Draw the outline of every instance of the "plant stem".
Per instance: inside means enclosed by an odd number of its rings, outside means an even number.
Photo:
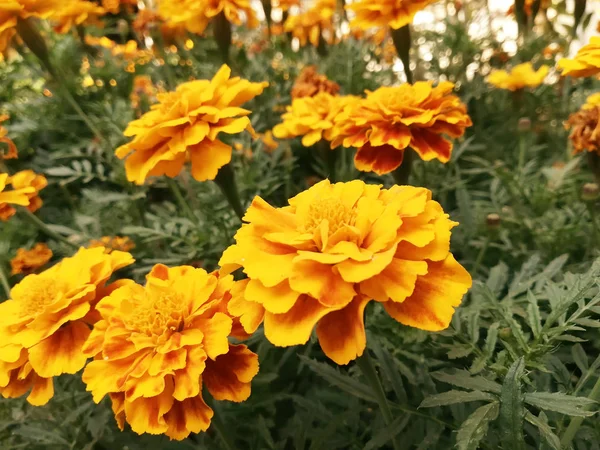
[[[594,151],[588,151],[587,153],[588,165],[592,171],[595,178],[596,183],[600,183],[600,155]]]
[[[573,417],[570,422],[561,439],[561,447],[565,448],[569,448],[571,443],[584,420],[584,417]],[[592,400],[596,401],[600,400],[600,378],[599,376],[588,397],[588,398]]]
[[[471,270],[471,274],[475,275],[486,253],[490,243],[490,237],[486,236],[484,243],[479,252]]]
[[[244,217],[245,211],[241,203],[235,179],[235,174],[230,163],[220,168],[218,173],[214,180],[214,181],[219,187],[228,201],[230,205],[240,220]]]
[[[399,57],[403,64],[406,77],[408,83],[412,84],[414,80],[412,72],[410,68],[410,59],[411,37],[410,29],[409,25],[406,25],[398,29],[391,29],[391,34],[393,42]]]
[[[326,140],[322,140],[317,143],[317,146],[326,165],[328,172],[328,176],[329,180],[333,182],[337,181],[335,167],[336,169],[336,162],[338,154],[339,149],[331,149],[329,144]]]
[[[392,172],[392,175],[397,185],[408,185],[415,154],[414,150],[408,146],[404,151],[404,154],[402,163],[397,169]]]
[[[10,298],[10,293],[11,289],[8,280],[3,264],[0,264],[0,283],[2,286],[6,294],[6,299]]]
[[[373,391],[375,395],[385,422],[388,426],[392,423],[393,419],[392,413],[388,402],[386,396],[383,386],[370,357],[368,349],[365,349],[363,355],[356,360],[357,364]],[[392,441],[395,450],[401,450],[400,444],[396,437]]]
[[[31,223],[37,227],[41,232],[47,235],[47,236],[65,244],[75,249],[79,249],[79,245],[74,243],[70,241],[64,236],[56,232],[51,229],[42,221],[36,216],[24,207],[19,209],[23,217],[27,219]]]
[[[518,165],[519,175],[522,175],[522,171],[525,163],[525,159],[527,150],[527,137],[525,133],[521,132],[519,136],[519,150]]]
[[[176,181],[170,177],[166,177],[168,185],[174,196],[177,203],[192,223],[197,224],[198,220],[190,206],[183,195]]]

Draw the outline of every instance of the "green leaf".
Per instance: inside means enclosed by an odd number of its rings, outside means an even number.
[[[429,396],[423,400],[419,407],[433,407],[475,401],[487,400],[492,401],[496,400],[496,397],[491,394],[480,391],[469,391],[471,392],[455,390],[451,390],[446,392]]]
[[[503,424],[502,431],[503,440],[511,447],[511,450],[525,450],[525,444],[523,434],[523,420],[524,416],[523,397],[521,390],[521,379],[523,375],[525,366],[524,359],[522,356],[512,364],[507,373],[502,387],[500,413]]]
[[[382,376],[386,378],[390,383],[397,398],[402,401],[406,399],[406,392],[403,385],[402,379],[395,364],[395,360],[389,351],[381,346],[377,340],[378,339],[370,339],[369,342],[378,362],[382,372]]]
[[[489,327],[487,331],[487,335],[484,347],[485,353],[489,356],[493,355],[497,341],[498,335],[499,323],[496,322]]]
[[[497,401],[480,407],[471,414],[460,427],[457,433],[457,446],[459,450],[475,450],[478,448],[480,441],[484,438],[488,431],[489,423],[498,417],[499,407]]]
[[[385,444],[394,438],[405,429],[408,424],[411,417],[410,415],[402,415],[397,417],[388,425],[384,427],[375,434],[372,439],[367,442],[363,450],[373,450],[382,448]]]
[[[486,284],[492,293],[493,293],[498,297],[506,285],[509,277],[509,271],[508,267],[505,263],[501,262],[499,264],[493,267],[490,271]]]
[[[575,363],[578,367],[581,372],[584,373],[589,369],[588,359],[586,353],[582,346],[580,344],[576,344],[572,346],[571,351],[572,356]]]
[[[528,323],[533,333],[536,338],[541,335],[542,327],[542,321],[538,304],[535,296],[530,289],[527,293],[527,297],[528,301],[527,312]]]
[[[552,430],[548,424],[545,414],[541,411],[539,417],[537,417],[530,412],[528,410],[525,415],[525,419],[532,424],[538,428],[540,434],[553,450],[561,450],[560,440]]]
[[[466,389],[485,391],[491,392],[499,394],[501,392],[502,386],[494,381],[491,381],[481,376],[472,376],[467,370],[457,370],[451,373],[438,371],[431,374],[435,379],[452,385]]]
[[[587,417],[594,415],[596,411],[591,411],[586,409],[597,403],[595,401],[584,397],[577,397],[562,393],[538,392],[525,394],[524,398],[525,402],[538,408],[545,411],[548,410],[572,416]]]

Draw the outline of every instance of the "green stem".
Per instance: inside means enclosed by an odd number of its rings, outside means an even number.
[[[391,34],[393,42],[399,57],[403,64],[406,77],[408,83],[412,84],[414,80],[413,78],[413,74],[410,68],[410,57],[411,39],[410,26],[406,25],[398,29],[391,29]]]
[[[403,160],[401,165],[391,173],[397,185],[408,185],[411,172],[412,166],[415,156],[415,151],[408,147],[404,150]]]
[[[596,208],[595,202],[586,202],[592,224],[591,244],[588,250],[592,251],[598,244],[598,227],[595,208]]]
[[[393,418],[389,403],[388,403],[383,386],[370,357],[368,349],[365,349],[363,355],[356,360],[357,364],[374,393],[385,422],[388,426],[393,422]],[[395,450],[400,450],[401,448],[399,441],[395,437],[392,441]]]
[[[561,447],[565,448],[569,448],[571,443],[584,420],[584,417],[573,417],[570,422],[561,439]],[[588,398],[595,401],[600,401],[600,376],[596,382],[591,391]]]
[[[217,175],[214,180],[219,187],[237,216],[238,216],[241,221],[245,213],[245,211],[241,203],[235,179],[235,174],[230,164],[224,165],[226,166],[221,167]]]
[[[327,168],[328,172],[328,176],[329,180],[333,182],[337,181],[335,167],[336,169],[336,162],[338,154],[339,149],[331,149],[328,141],[322,140],[317,143],[317,146],[321,154],[323,160]]]
[[[6,299],[10,298],[10,292],[11,290],[6,273],[4,269],[3,264],[0,264],[0,283],[2,286],[6,294]]]
[[[475,275],[482,262],[490,243],[490,237],[486,236],[484,243],[479,252],[471,270],[471,274]]]
[[[170,177],[166,177],[168,185],[174,196],[177,203],[187,216],[190,221],[195,224],[198,224],[198,220],[192,209],[186,200],[181,191],[176,181]]]
[[[43,222],[36,216],[24,207],[19,209],[20,212],[24,218],[28,220],[31,224],[35,225],[41,232],[45,234],[49,237],[65,244],[75,249],[79,249],[79,245],[70,241],[64,236],[56,232],[51,229]]]
[[[519,136],[519,150],[518,165],[519,175],[522,175],[522,171],[525,163],[525,159],[527,151],[527,137],[525,133],[521,132]]]

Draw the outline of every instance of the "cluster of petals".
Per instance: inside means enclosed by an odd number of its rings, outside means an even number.
[[[451,228],[457,224],[451,221],[427,189],[408,186],[395,186],[388,190],[356,180],[351,182],[331,184],[327,179],[289,200],[289,207],[274,208],[257,196],[243,218],[245,223],[235,236],[235,244],[225,251],[220,262],[224,274],[241,268],[248,278],[242,302],[246,302],[249,316],[257,304],[264,308],[264,332],[268,340],[278,347],[305,344],[315,327],[321,347],[326,355],[338,364],[346,364],[362,354],[366,344],[363,312],[370,301],[380,302],[391,317],[406,325],[432,331],[442,330],[448,326],[455,308],[471,285],[471,277],[449,251]],[[239,315],[244,307],[237,305]]]
[[[364,0],[357,0],[346,6],[346,9],[353,12],[355,16],[350,25],[366,30],[373,27],[398,29],[407,25],[411,24],[416,13],[438,0],[384,0],[380,1]]]
[[[329,79],[324,75],[317,72],[316,66],[311,65],[305,67],[296,79],[292,87],[291,94],[292,99],[310,96],[311,97],[321,92],[326,92],[332,95],[337,95],[340,90],[339,84]]]
[[[549,70],[548,66],[541,66],[536,72],[530,62],[525,63],[514,66],[511,71],[499,70],[494,70],[487,78],[488,83],[498,88],[513,91],[517,91],[526,88],[534,88],[542,84],[548,74]]]
[[[42,205],[42,201],[38,194],[38,192],[47,186],[47,180],[42,174],[37,174],[31,170],[23,170],[11,176],[7,174],[0,174],[0,220],[6,221],[16,213],[16,209],[12,205],[26,206],[30,212],[36,212]],[[12,190],[5,190],[10,183]]]
[[[327,141],[331,141],[333,135],[335,120],[340,113],[348,104],[359,101],[359,97],[349,96],[338,96],[330,94],[326,92],[321,92],[311,97],[302,97],[293,99],[292,104],[286,107],[286,112],[282,116],[283,122],[276,125],[273,129],[273,134],[276,138],[283,139],[288,139],[301,136],[303,145],[308,147],[313,145],[323,139]]]
[[[229,304],[236,302],[232,295],[236,283],[231,276],[221,277],[190,266],[170,267],[157,264],[147,276],[145,287],[132,282],[126,283],[99,302],[96,308],[101,316],[84,347],[85,355],[96,358],[88,364],[83,374],[83,379],[96,402],[109,395],[118,425],[122,430],[126,421],[135,433],[165,434],[172,439],[182,440],[190,434],[208,430],[214,412],[204,401],[202,391],[204,386],[215,400],[244,401],[250,394],[250,383],[258,371],[258,357],[244,345],[232,345],[227,338],[235,333],[235,320],[227,313]]]
[[[171,26],[176,27],[184,26],[189,32],[197,34],[203,34],[210,22],[216,18],[219,14],[223,14],[229,23],[239,26],[243,24],[244,18],[246,25],[250,28],[255,28],[259,23],[256,13],[253,8],[251,0],[161,0],[158,5],[158,14],[167,23]]]
[[[335,37],[335,32],[333,24],[333,20],[336,8],[336,2],[329,0],[319,0],[316,4],[306,11],[293,15],[288,16],[283,28],[287,32],[292,33],[293,37],[298,39],[300,46],[304,47],[310,43],[313,47],[319,47],[321,39],[330,44],[334,43]]]
[[[90,241],[88,248],[103,247],[107,253],[113,250],[117,250],[125,252],[128,252],[135,248],[135,244],[129,237],[113,236],[104,236],[99,239]]]
[[[82,348],[91,331],[90,325],[97,319],[94,307],[97,302],[114,288],[115,284],[105,284],[115,270],[133,263],[133,259],[130,254],[121,252],[105,253],[103,248],[81,249],[72,257],[67,258],[39,274],[30,274],[12,288],[9,300],[0,303],[0,315],[2,319],[0,326],[0,394],[6,398],[15,398],[30,392],[27,400],[34,405],[44,405],[53,395],[53,377],[67,373],[72,375],[84,367],[87,358],[83,353]]]
[[[82,0],[70,0],[62,3],[61,7],[54,12],[51,17],[56,32],[64,34],[70,31],[72,27],[86,23],[97,21],[98,17],[105,15],[106,11],[100,6],[88,1]]]
[[[589,77],[600,73],[600,36],[593,36],[588,44],[582,47],[572,59],[562,59],[558,61],[557,65],[563,76],[571,76],[576,78],[585,77]]]
[[[51,249],[44,243],[37,243],[34,247],[28,250],[24,248],[20,248],[18,249],[15,257],[10,261],[11,267],[11,275],[24,274],[30,273],[38,269],[48,263],[52,257],[53,254]]]
[[[372,92],[367,92],[366,98],[357,102],[350,102],[340,114],[336,115],[331,148],[341,144],[345,147],[354,147],[358,149],[355,158],[355,166],[362,171],[371,171],[381,174],[389,173],[399,167],[403,160],[405,148],[411,147],[425,161],[437,159],[444,163],[449,161],[453,147],[453,143],[443,136],[457,138],[463,136],[466,128],[473,124],[467,112],[466,107],[456,95],[452,94],[454,86],[451,82],[443,82],[434,87],[431,82],[418,82],[394,87],[382,87]]]
[[[570,115],[568,120],[565,123],[565,128],[570,131],[569,138],[572,144],[573,152],[575,154],[587,151],[600,154],[600,93],[590,95],[580,110]]]
[[[126,158],[125,166],[128,180],[142,185],[148,177],[163,175],[174,177],[178,175],[186,161],[191,161],[191,175],[198,181],[211,180],[215,178],[220,168],[231,161],[232,147],[219,139],[219,133],[236,134],[246,130],[253,132],[248,115],[252,112],[240,106],[260,94],[269,83],[255,83],[235,77],[230,78],[231,69],[224,64],[212,80],[196,80],[180,84],[175,91],[157,94],[158,103],[152,106],[150,111],[130,123],[124,133],[128,137],[135,136],[133,140],[117,149],[115,154],[121,159]]]
[[[4,52],[8,47],[12,38],[17,32],[17,24],[19,20],[25,20],[31,17],[46,19],[50,17],[60,9],[64,0],[0,0],[0,53]]]
[[[122,10],[120,9],[125,9],[131,11],[134,7],[138,5],[138,0],[102,0],[101,4],[104,9],[108,12],[112,14],[117,14]]]
[[[8,131],[1,124],[0,127],[0,142],[7,147],[5,149],[0,146],[0,161],[8,159],[14,159],[18,158],[18,151],[16,146],[12,140],[7,137]],[[8,115],[0,114],[0,124],[8,119]]]

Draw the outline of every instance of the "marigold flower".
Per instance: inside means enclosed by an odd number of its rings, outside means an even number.
[[[471,284],[471,277],[449,252],[450,231],[457,223],[450,220],[437,202],[431,200],[431,191],[410,186],[395,186],[388,190],[356,180],[351,182],[331,184],[326,179],[289,200],[289,207],[274,208],[257,196],[243,218],[245,223],[235,236],[236,243],[225,251],[220,261],[223,274],[241,267],[249,279],[243,297],[238,299],[238,312],[259,304],[265,309],[264,330],[266,338],[278,347],[305,344],[315,326],[322,349],[326,355],[338,364],[346,364],[363,353],[366,343],[363,315],[367,303],[372,300],[381,301],[388,314],[403,324],[431,331],[442,330],[448,326],[454,311]]]
[[[16,28],[18,20],[24,20],[30,17],[34,17],[46,19],[52,16],[56,11],[61,9],[63,0],[0,0],[0,53],[4,52],[9,45],[12,38],[16,33]]]
[[[17,147],[11,139],[7,137],[8,131],[4,127],[0,125],[0,143],[5,143],[7,147],[6,151],[0,147],[0,160],[14,159],[18,158],[18,154]],[[0,114],[0,124],[9,119],[8,115]]]
[[[345,147],[356,147],[355,164],[358,170],[373,171],[379,174],[389,173],[401,165],[406,147],[411,147],[425,161],[437,159],[444,163],[449,161],[453,146],[443,135],[455,138],[461,137],[472,122],[466,111],[466,107],[456,95],[451,94],[454,86],[451,82],[443,82],[434,87],[431,82],[418,82],[413,85],[405,84],[395,87],[382,87],[373,92],[367,92],[367,98],[358,102],[352,102],[339,114],[335,117],[335,127],[333,133],[332,149],[341,144]]]
[[[139,75],[134,77],[132,90],[130,95],[130,99],[132,107],[136,109],[140,107],[143,101],[150,103],[154,102],[157,93],[157,89],[154,85],[150,76],[146,75]]]
[[[487,81],[495,87],[512,91],[516,91],[528,87],[534,88],[542,84],[550,69],[546,66],[541,66],[536,72],[533,68],[532,64],[529,62],[514,66],[510,72],[503,70],[495,70],[488,76]]]
[[[83,368],[87,359],[81,348],[91,331],[89,325],[95,321],[94,309],[95,303],[114,288],[119,282],[107,286],[106,282],[117,269],[133,263],[132,255],[122,252],[104,253],[104,248],[80,249],[73,257],[67,258],[39,274],[28,275],[10,291],[11,299],[0,304],[0,315],[2,319],[0,326],[0,394],[6,398],[19,397],[31,390],[27,400],[34,405],[44,405],[53,395],[53,377],[66,373],[73,374]]]
[[[108,254],[114,250],[128,252],[135,248],[135,244],[131,240],[129,237],[111,236],[104,236],[98,240],[91,240],[88,246],[90,248],[103,247]]]
[[[232,332],[233,319],[222,311],[234,283],[232,277],[220,278],[203,270],[187,266],[170,268],[157,264],[148,275],[145,286],[129,283],[114,291],[96,306],[103,319],[96,324],[85,346],[86,354],[97,358],[85,368],[83,378],[96,403],[106,395],[110,396],[118,425],[122,429],[126,421],[136,433],[165,434],[172,439],[182,440],[190,434],[207,430],[213,415],[212,409],[203,401],[202,390],[203,385],[216,400],[243,401],[249,397],[251,381],[258,371],[258,357],[245,346],[229,344],[228,339]]]
[[[55,11],[52,15],[52,20],[55,24],[54,28],[56,32],[63,34],[67,33],[72,27],[82,24],[85,22],[92,22],[97,21],[98,17],[106,14],[105,9],[88,1],[78,0],[71,0],[62,3],[60,8]]]
[[[573,154],[580,153],[586,151],[600,153],[600,106],[598,94],[589,97],[587,103],[577,112],[570,115],[568,120],[565,123],[565,129],[571,130],[569,137],[573,147]]]
[[[132,11],[134,7],[136,7],[138,3],[138,0],[102,0],[102,7],[107,11],[112,14],[117,14],[121,11],[121,7],[125,7],[125,9]]]
[[[0,179],[4,178],[0,183],[0,211],[0,220],[6,221],[17,212],[10,204],[15,204],[27,207],[30,212],[36,212],[42,205],[42,201],[38,194],[39,191],[47,186],[47,180],[43,175],[37,174],[30,170],[23,170],[10,177],[6,174],[0,174]],[[25,194],[27,201],[26,203],[9,200],[13,197],[18,192],[18,198],[22,199],[21,194]],[[13,191],[2,192],[7,183],[11,183]],[[3,200],[2,195],[5,194],[8,200]]]
[[[571,76],[576,78],[585,77],[589,77],[600,73],[600,36],[593,36],[588,44],[582,47],[577,53],[573,59],[564,58],[558,61],[557,68],[561,70],[563,76]]]
[[[316,4],[310,9],[296,15],[289,15],[284,25],[284,31],[292,33],[293,37],[299,40],[300,46],[304,47],[309,43],[315,47],[318,47],[322,37],[328,44],[333,44],[335,39],[335,30],[333,24],[333,18],[336,7],[335,1],[323,0]]]
[[[337,95],[340,90],[340,86],[335,82],[330,80],[324,75],[318,73],[316,66],[306,66],[297,78],[292,87],[291,94],[292,99],[310,96],[311,97],[320,92],[326,92],[332,95]]]
[[[191,173],[197,181],[213,180],[219,169],[231,161],[231,147],[218,139],[219,133],[236,134],[246,130],[253,132],[248,116],[251,111],[239,107],[261,93],[268,83],[253,83],[238,77],[230,78],[231,69],[224,64],[212,80],[198,80],[184,83],[177,87],[176,91],[158,94],[158,103],[152,106],[150,111],[131,123],[124,132],[125,136],[136,136],[133,140],[117,149],[115,154],[121,159],[128,157],[125,164],[128,180],[142,185],[147,177],[163,175],[174,177],[178,175],[187,159],[191,160]]]
[[[330,141],[334,130],[334,121],[346,105],[359,101],[358,97],[350,96],[334,96],[326,92],[322,92],[312,97],[303,97],[294,99],[291,105],[286,108],[286,113],[282,115],[283,123],[276,125],[273,129],[273,134],[276,138],[287,139],[302,136],[302,144],[307,147],[311,146],[323,139]]]
[[[354,12],[355,16],[350,25],[365,29],[376,27],[390,27],[394,29],[398,29],[406,25],[411,24],[416,13],[422,10],[427,6],[438,0],[383,0],[375,2],[368,0],[358,0],[346,6],[346,9]]]
[[[0,220],[6,221],[16,213],[16,210],[10,205],[15,205],[28,206],[30,203],[29,196],[35,192],[35,188],[32,186],[27,186],[19,189],[5,190],[10,181],[8,174],[4,173],[0,173]]]
[[[279,147],[279,142],[274,139],[272,131],[268,131],[263,134],[262,133],[259,137],[261,141],[264,145],[264,149],[269,153],[271,153]]]
[[[22,274],[28,274],[38,269],[46,264],[51,259],[53,254],[50,248],[45,243],[37,243],[32,249],[28,250],[23,248],[19,248],[15,257],[10,261],[11,267],[11,275]]]

